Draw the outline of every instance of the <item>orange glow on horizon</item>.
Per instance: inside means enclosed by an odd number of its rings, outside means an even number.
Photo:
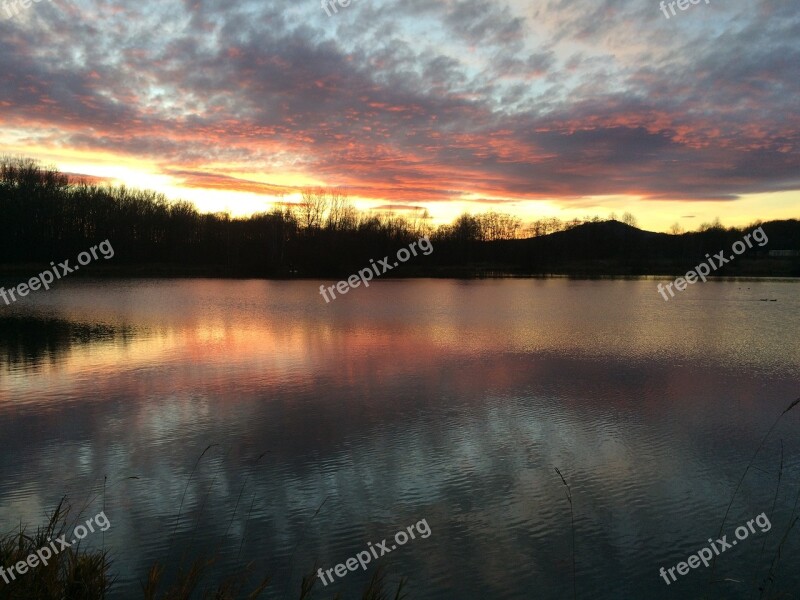
[[[735,201],[669,200],[642,199],[641,195],[537,198],[488,197],[480,192],[444,200],[423,200],[415,193],[408,196],[401,186],[394,190],[383,186],[371,188],[363,185],[349,195],[355,207],[361,211],[382,210],[408,215],[420,208],[427,210],[433,226],[450,223],[465,211],[474,214],[490,211],[508,213],[521,219],[524,224],[537,219],[554,217],[565,221],[598,215],[603,220],[613,214],[618,218],[627,211],[636,217],[640,228],[665,232],[676,222],[687,232],[696,229],[701,223],[710,222],[719,217],[725,226],[744,226],[756,220],[800,218],[800,192],[786,192],[746,195]],[[107,153],[80,151],[57,151],[39,147],[25,148],[20,145],[12,148],[9,154],[33,157],[45,164],[56,166],[60,171],[100,178],[110,184],[161,192],[171,201],[184,200],[192,202],[200,212],[228,212],[234,217],[244,217],[271,210],[277,203],[300,203],[302,187],[327,186],[325,182],[299,171],[263,172],[248,172],[239,165],[222,165],[170,168],[155,162]],[[205,188],[202,177],[193,182],[190,177],[169,172],[219,173],[219,179]],[[261,193],[249,190],[260,186],[280,193]]]

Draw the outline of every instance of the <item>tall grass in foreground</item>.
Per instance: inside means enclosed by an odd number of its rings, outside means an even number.
[[[41,564],[16,577],[7,584],[0,578],[0,600],[104,600],[115,581],[110,573],[112,564],[108,551],[83,549],[77,544],[53,555],[47,565]],[[152,566],[142,586],[142,600],[193,600],[198,598],[219,600],[258,599],[269,587],[272,580],[268,576],[253,586],[249,584],[254,565],[250,563],[221,583],[212,585],[202,583],[215,559],[199,559],[188,568],[179,572],[175,580],[162,591],[164,567],[158,563]],[[31,535],[22,527],[17,531],[0,535],[0,567],[11,567],[68,532],[70,507],[65,498],[61,500],[45,526]],[[406,581],[401,579],[393,596],[388,590],[385,565],[378,565],[372,578],[363,591],[362,600],[403,600]],[[317,579],[316,568],[304,578],[295,597],[299,600],[313,600]],[[342,600],[342,595],[338,594],[331,600]]]
[[[0,600],[104,600],[115,581],[110,574],[112,562],[106,550],[96,551],[85,550],[76,545],[53,556],[47,565],[41,564],[6,584],[0,578]],[[195,561],[187,571],[181,572],[173,583],[161,592],[164,569],[160,564],[153,565],[142,587],[142,600],[187,600],[199,598],[219,600],[258,599],[268,589],[271,579],[267,578],[248,590],[246,583],[252,571],[252,564],[217,585],[201,585],[207,570],[215,561],[211,559]],[[23,529],[0,536],[0,566],[10,567],[66,533],[69,510],[66,500],[62,500],[50,518],[48,524],[31,535]],[[394,595],[387,591],[386,569],[380,564],[362,594],[362,600],[403,600],[405,581],[401,580]],[[297,596],[298,600],[312,600],[318,579],[313,572],[304,577]],[[343,600],[338,593],[332,600]]]
[[[113,581],[109,574],[111,562],[106,551],[84,551],[78,544],[53,555],[46,565],[40,564],[23,575],[15,574],[16,578],[7,584],[0,579],[0,600],[88,600],[104,598]],[[30,534],[22,527],[17,531],[0,536],[0,567],[10,567],[26,560],[29,555],[67,533],[67,524],[70,508],[63,498],[54,511],[45,527],[37,529],[36,533]]]

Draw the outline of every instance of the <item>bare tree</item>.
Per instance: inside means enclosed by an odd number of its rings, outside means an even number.
[[[724,230],[724,227],[721,222],[719,217],[716,217],[714,221],[710,223],[703,223],[699,226],[698,230],[701,232],[712,230]]]
[[[546,219],[539,219],[529,224],[527,229],[530,236],[537,237],[565,230],[568,226],[559,219],[554,217]]]
[[[302,226],[307,230],[320,229],[329,206],[329,198],[324,188],[318,187],[316,188],[305,188],[302,192],[302,201],[298,209]]]
[[[626,212],[622,215],[621,222],[632,227],[638,227],[638,222],[634,215],[629,212]]]
[[[516,239],[521,226],[521,221],[517,218],[509,214],[491,211],[480,215],[477,218],[481,228],[481,239],[488,241]]]
[[[335,231],[344,229],[345,217],[348,213],[348,209],[350,204],[347,194],[339,189],[331,189],[327,191],[327,217],[326,228]]]
[[[431,223],[432,217],[427,209],[419,207],[419,209],[414,211],[409,220],[409,227],[414,236],[420,238],[432,234],[434,229]]]
[[[459,241],[466,242],[483,240],[483,231],[479,220],[468,213],[463,213],[453,222],[451,231],[454,238]]]

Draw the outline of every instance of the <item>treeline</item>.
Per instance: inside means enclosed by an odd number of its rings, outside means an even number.
[[[67,176],[28,159],[2,159],[0,166],[0,265],[42,263],[70,257],[89,246],[109,238],[115,250],[114,267],[168,265],[189,271],[227,273],[234,275],[282,275],[301,272],[322,273],[370,252],[393,248],[429,231],[423,224],[385,215],[367,217],[352,210],[345,198],[333,197],[327,193],[307,192],[307,202],[293,206],[284,205],[268,213],[237,219],[225,214],[201,214],[188,202],[169,202],[164,195],[153,192],[71,182]]]
[[[423,211],[410,217],[357,211],[340,190],[307,189],[298,203],[283,203],[270,212],[237,219],[225,213],[200,214],[190,202],[171,202],[160,193],[70,181],[68,176],[31,159],[0,158],[0,266],[43,264],[70,257],[108,238],[116,252],[112,264],[98,266],[132,274],[204,274],[242,276],[331,276],[351,273],[372,258],[381,258],[427,234],[436,250],[419,265],[408,263],[401,271],[410,274],[465,274],[496,269],[524,273],[558,272],[574,268],[575,261],[604,259],[609,273],[644,271],[682,260],[699,248],[722,249],[721,242],[741,234],[736,228],[724,229],[719,222],[701,225],[701,233],[677,235],[651,234],[635,229],[636,219],[627,212],[619,222],[594,216],[566,221],[546,217],[526,224],[511,215],[494,212],[461,215],[451,224],[433,227],[429,215]],[[800,238],[792,227],[788,237]],[[646,236],[661,236],[658,242]],[[703,238],[699,245],[694,236]]]
[[[161,193],[124,188],[71,182],[68,176],[31,159],[0,158],[0,264],[43,263],[72,256],[86,246],[109,238],[115,250],[114,265],[161,265],[234,274],[285,275],[291,274],[314,275],[326,274],[362,264],[369,258],[389,254],[426,234],[440,243],[458,245],[473,242],[524,238],[527,229],[542,234],[541,223],[524,229],[520,220],[510,215],[492,212],[474,216],[465,213],[452,224],[434,228],[426,211],[407,217],[389,213],[358,212],[346,196],[337,190],[307,189],[298,203],[285,203],[268,212],[245,218],[232,218],[226,213],[201,214],[188,201],[171,202]],[[546,233],[567,228],[570,224],[549,220]]]

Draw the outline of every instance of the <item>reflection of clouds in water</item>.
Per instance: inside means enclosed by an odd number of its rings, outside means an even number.
[[[83,443],[77,448],[76,473],[82,475],[87,475],[93,473],[94,461],[93,459],[94,455],[94,449],[92,445],[87,443]]]
[[[4,478],[2,489],[4,493],[0,495],[0,533],[4,534],[18,529],[19,525],[34,527],[45,522],[47,514],[53,508],[45,506],[39,493],[39,484]]]
[[[164,397],[157,394],[151,394],[137,405],[138,409],[138,429],[137,436],[154,444],[167,443],[173,441],[177,431],[189,432],[201,430],[208,426],[208,421],[210,417],[210,404],[208,396],[193,394],[171,395]]]
[[[122,589],[132,590],[154,560],[178,560],[168,552],[181,498],[186,494],[174,546],[190,554],[221,549],[220,569],[232,567],[244,536],[243,556],[263,562],[266,574],[281,573],[298,543],[296,573],[304,559],[332,565],[406,524],[426,517],[435,533],[424,546],[393,555],[400,568],[418,581],[493,598],[512,598],[519,587],[570,591],[569,512],[554,466],[564,471],[575,496],[581,578],[601,597],[645,585],[654,564],[683,544],[690,553],[718,515],[743,469],[743,448],[753,448],[793,386],[797,349],[771,330],[767,311],[750,311],[737,329],[712,323],[705,305],[683,305],[670,315],[649,305],[650,282],[392,282],[321,313],[314,282],[207,282],[91,286],[106,317],[132,324],[130,337],[67,343],[53,363],[40,370],[18,369],[0,380],[0,436],[12,460],[0,467],[0,524],[26,514],[36,524],[45,510],[66,491],[96,494],[109,475],[108,510],[115,532],[106,538],[115,551]],[[763,479],[749,479],[736,509],[759,510]],[[797,466],[800,449],[790,434],[786,439],[786,471]],[[714,330],[708,341],[692,327],[673,330],[677,318]],[[86,320],[92,311],[69,300],[64,313]],[[199,455],[210,443],[220,444],[207,452],[192,476]],[[65,338],[43,335],[45,349]],[[126,298],[115,316],[113,301]]]
[[[110,492],[109,502],[122,531],[149,548],[143,556],[132,554],[120,567],[127,576],[147,568],[147,559],[163,558],[170,542],[180,499],[186,494],[175,546],[195,545],[220,550],[230,561],[245,534],[245,554],[281,563],[300,542],[299,556],[334,562],[358,549],[367,540],[381,540],[400,522],[426,517],[439,536],[423,550],[404,552],[399,559],[408,571],[423,579],[451,569],[454,560],[500,597],[513,592],[519,576],[556,586],[569,571],[568,515],[561,485],[551,470],[558,463],[573,485],[579,539],[585,548],[599,542],[611,555],[582,556],[581,569],[584,577],[602,577],[611,561],[657,561],[650,539],[670,539],[673,545],[696,543],[697,531],[707,531],[691,520],[671,529],[664,515],[681,515],[687,504],[686,494],[699,484],[692,462],[702,461],[687,444],[680,453],[664,443],[671,429],[686,429],[687,439],[694,435],[691,414],[663,424],[662,439],[653,436],[654,423],[624,408],[625,399],[613,396],[613,381],[595,381],[595,402],[566,409],[557,397],[501,396],[476,389],[469,398],[450,399],[420,415],[413,406],[400,418],[370,428],[359,422],[325,423],[337,430],[332,440],[305,439],[305,453],[297,457],[293,443],[294,429],[270,418],[270,404],[256,397],[228,404],[208,399],[164,397],[162,411],[154,411],[158,396],[125,407],[130,413],[104,434],[114,442],[106,462],[115,473],[134,473],[142,477]],[[692,513],[717,518],[717,499],[729,492],[731,482],[719,477],[714,488],[691,503]],[[575,362],[570,369],[574,382],[561,382],[563,393],[579,399],[581,382],[594,376],[592,365]],[[277,451],[257,465],[242,467],[256,456],[239,448],[254,438]],[[491,382],[493,370],[499,368],[503,383],[517,389],[523,382],[509,380],[503,368],[484,361],[453,370],[483,370],[484,381]],[[53,471],[75,469],[88,454],[77,445]],[[191,471],[202,449],[201,436],[222,440],[200,462],[189,482]],[[303,424],[318,407],[302,405],[286,418]],[[231,442],[225,432],[241,429],[246,422],[252,426],[246,438]],[[555,379],[564,365],[560,361],[550,374],[540,365],[535,380]],[[250,477],[235,518],[232,513],[245,477]],[[310,517],[327,495],[331,497],[322,514],[311,522]],[[207,413],[191,428],[195,404]],[[349,402],[344,395],[330,398],[334,404]],[[658,485],[671,472],[676,481]]]

